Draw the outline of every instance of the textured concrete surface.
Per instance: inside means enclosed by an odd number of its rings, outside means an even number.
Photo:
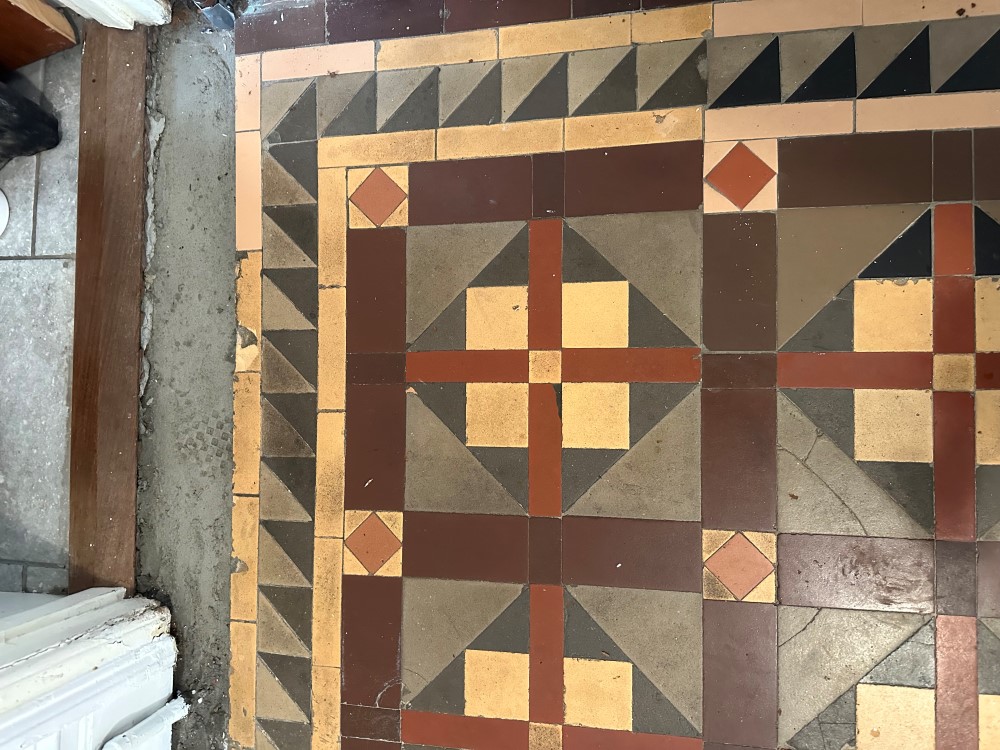
[[[228,704],[228,625],[230,546],[232,391],[234,364],[235,296],[233,47],[231,34],[209,33],[200,17],[179,8],[170,27],[151,32],[152,78],[148,96],[151,142],[150,177],[152,216],[148,224],[146,322],[148,379],[142,399],[138,524],[138,590],[171,605],[180,653],[177,687],[193,706],[190,716],[178,725],[175,747],[205,750],[224,747]]]

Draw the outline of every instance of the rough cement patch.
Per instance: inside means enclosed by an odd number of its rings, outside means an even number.
[[[234,369],[235,296],[233,43],[231,34],[208,33],[198,14],[178,8],[172,25],[151,32],[152,75],[148,95],[151,133],[160,135],[150,144],[154,167],[150,176],[153,212],[150,224],[143,335],[147,339],[148,380],[142,398],[138,514],[138,590],[171,606],[181,656],[176,684],[192,705],[191,714],[177,726],[175,748],[205,750],[226,747],[231,481],[232,381]]]

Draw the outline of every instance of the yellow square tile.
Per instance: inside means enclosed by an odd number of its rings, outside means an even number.
[[[769,532],[763,532],[743,531],[743,535],[772,563],[776,562],[777,553],[776,550],[776,543],[777,535]]]
[[[312,750],[340,750],[340,725],[341,673],[339,668],[316,666],[314,663],[312,671],[312,707],[313,725]]]
[[[629,412],[629,385],[625,383],[564,383],[563,388],[563,446],[569,448],[629,449],[630,445]]]
[[[548,724],[530,723],[529,726],[529,737],[528,750],[562,750],[562,730],[561,726]]]
[[[975,398],[977,452],[977,463],[995,465],[1000,463],[1000,390],[977,391]]]
[[[857,750],[935,750],[935,690],[892,686],[858,684],[857,689]]]
[[[259,490],[259,464],[261,441],[260,374],[256,373],[236,373],[234,380],[234,408],[233,451],[234,461],[233,490],[234,494],[257,495]]]
[[[316,537],[341,537],[343,533],[344,500],[345,452],[345,414],[341,412],[321,412],[317,416],[316,487],[316,498],[314,516]]]
[[[979,695],[979,750],[992,750],[1000,747],[1000,695]]]
[[[893,281],[859,280],[854,283],[854,342],[856,351],[932,351],[933,300],[933,283],[928,280],[900,283]]]
[[[569,348],[628,348],[629,332],[629,298],[628,281],[610,282],[564,283],[562,299],[563,346]]]
[[[471,446],[514,447],[528,447],[528,383],[469,383],[466,387],[466,426],[467,444]]]
[[[343,542],[339,539],[317,538],[315,542],[314,555],[313,599],[312,631],[313,635],[312,648],[313,666],[336,667],[341,666],[341,640],[342,593],[341,584],[343,569]]]
[[[565,706],[565,724],[628,731],[632,729],[632,665],[628,663],[569,658],[564,660]]]
[[[257,591],[259,504],[258,497],[238,497],[233,498],[232,519],[232,535],[233,541],[232,556],[236,561],[231,578],[231,619],[236,620],[255,620],[257,616]]]
[[[561,350],[536,350],[529,353],[529,382],[536,383],[561,383]]]
[[[1000,282],[991,278],[981,278],[976,280],[976,348],[980,351],[1000,351]]]
[[[707,560],[731,538],[735,535],[735,531],[723,530],[702,529],[702,561]]]
[[[528,332],[527,287],[522,286],[506,287],[470,287],[466,292],[466,347],[471,350],[503,350],[527,348]]]
[[[970,391],[974,389],[975,383],[975,356],[971,354],[934,354],[934,360],[933,381],[934,389],[941,391]]]
[[[527,720],[529,701],[529,654],[470,650],[466,651],[465,664],[465,715],[518,720]]]
[[[856,390],[855,395],[855,459],[877,461],[928,462],[933,461],[932,394],[928,391],[896,390]]]
[[[229,685],[230,708],[229,735],[234,741],[251,748],[254,742],[256,679],[256,625],[252,623],[230,622],[230,662]]]
[[[748,602],[769,603],[775,602],[776,598],[776,577],[774,573],[770,573],[766,578],[744,597],[742,601]]]

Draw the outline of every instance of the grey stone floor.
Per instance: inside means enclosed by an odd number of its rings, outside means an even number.
[[[68,436],[74,293],[80,58],[79,46],[20,70],[8,82],[58,115],[63,138],[59,147],[36,156],[14,159],[0,170],[0,189],[7,195],[11,208],[10,224],[0,238],[0,479],[0,591],[62,592],[67,584],[68,481]]]

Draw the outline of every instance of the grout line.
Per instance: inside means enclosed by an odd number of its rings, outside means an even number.
[[[7,261],[15,261],[36,260],[40,261],[49,260],[76,260],[76,255],[32,255],[16,256],[0,256],[0,262]]]

